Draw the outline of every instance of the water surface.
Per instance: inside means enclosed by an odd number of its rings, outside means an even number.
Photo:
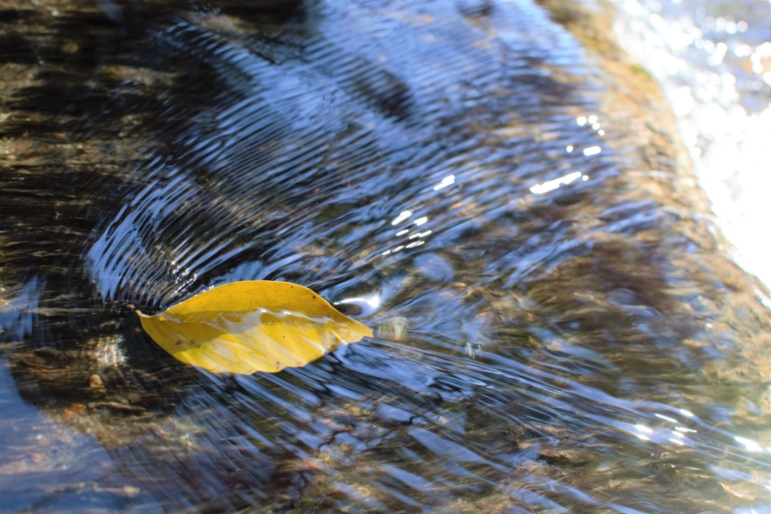
[[[608,20],[579,5],[520,2],[332,2],[245,6],[223,1],[218,9],[169,4],[72,3],[4,11],[6,38],[16,38],[3,69],[8,78],[2,180],[3,382],[10,416],[0,438],[0,491],[15,491],[20,476],[36,487],[2,495],[4,510],[233,511],[250,508],[294,511],[585,512],[759,512],[771,507],[771,442],[767,311],[756,295],[764,287],[725,256],[668,108],[650,74],[627,59],[610,37]],[[376,330],[376,336],[342,348],[304,368],[247,376],[212,375],[180,364],[144,335],[128,304],[153,313],[218,284],[259,278],[304,284]],[[39,434],[71,458],[52,459],[48,448],[10,430],[42,426]]]

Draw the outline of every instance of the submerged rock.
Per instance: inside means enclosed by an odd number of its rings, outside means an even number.
[[[3,38],[15,42],[3,56],[4,106],[0,234],[3,352],[21,396],[76,432],[94,435],[130,485],[96,485],[83,500],[120,497],[123,507],[231,511],[253,506],[278,510],[570,510],[727,511],[769,500],[747,477],[769,472],[761,461],[746,461],[748,450],[770,446],[765,396],[767,313],[754,292],[763,288],[723,255],[667,105],[653,80],[614,44],[607,18],[571,2],[303,2],[299,4],[218,2],[215,9],[192,9],[176,2],[32,4],[4,11]],[[369,341],[339,350],[310,366],[271,376],[210,376],[172,360],[142,332],[126,304],[153,312],[214,285],[248,279],[288,280],[311,287],[332,301],[360,305],[364,322],[385,328]]]

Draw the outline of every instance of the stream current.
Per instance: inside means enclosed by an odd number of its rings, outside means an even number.
[[[588,5],[553,1],[397,1],[217,2],[198,8],[183,2],[68,1],[15,3],[0,11],[3,100],[0,182],[0,511],[254,512],[761,512],[771,510],[771,337],[764,285],[733,262],[699,186],[674,116],[650,73],[629,59],[613,38],[609,16]],[[147,337],[127,304],[152,313],[219,284],[258,279],[291,281],[309,287],[375,330],[375,336],[336,351],[303,368],[248,376],[212,375],[176,362]]]

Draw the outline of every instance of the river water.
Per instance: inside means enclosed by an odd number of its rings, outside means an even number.
[[[769,188],[766,144],[771,137],[771,39],[768,28],[771,23],[771,5],[767,2],[644,2],[631,1],[615,3],[621,15],[616,20],[616,29],[626,49],[654,75],[662,85],[678,117],[682,134],[694,161],[700,185],[709,196],[716,223],[729,241],[728,251],[736,261],[767,284],[771,284],[771,269],[767,258],[769,247],[763,237],[758,237],[760,221],[769,218],[771,210],[764,194]]]
[[[732,175],[751,197],[756,169],[733,158],[731,172],[719,167],[720,148],[754,148],[756,131],[767,130],[769,88],[761,19],[769,20],[768,4],[723,5],[617,3],[614,13],[593,3],[449,1],[222,2],[198,8],[183,2],[14,2],[1,11],[4,108],[1,125],[0,296],[0,509],[5,512],[232,512],[762,512],[771,510],[771,339],[765,287],[750,250],[728,232],[710,171]],[[375,330],[375,336],[342,348],[303,368],[249,376],[212,375],[176,362],[145,336],[128,304],[153,313],[218,284],[251,279],[285,280],[308,286]],[[713,82],[711,72],[721,79],[710,91],[731,120],[730,140],[699,121],[716,101],[687,80]],[[720,42],[704,27],[724,27]],[[734,194],[736,208],[755,209]],[[690,111],[682,107],[688,86]]]

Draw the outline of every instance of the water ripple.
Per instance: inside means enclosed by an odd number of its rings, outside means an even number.
[[[654,143],[638,145],[626,118],[603,107],[610,97],[575,37],[529,2],[331,2],[306,3],[274,30],[218,12],[179,12],[139,39],[144,68],[172,77],[142,95],[113,90],[112,108],[142,116],[130,166],[89,187],[91,235],[67,243],[75,256],[56,291],[76,292],[86,312],[57,317],[53,309],[70,301],[51,294],[25,310],[49,316],[45,322],[8,308],[1,319],[9,339],[36,338],[36,350],[21,345],[13,362],[32,395],[83,407],[82,430],[95,433],[125,477],[170,510],[232,511],[256,505],[277,510],[546,511],[693,512],[717,505],[725,512],[767,501],[771,467],[768,431],[761,428],[762,412],[742,415],[736,399],[754,384],[721,385],[717,363],[739,359],[732,351],[762,331],[762,321],[733,265],[717,254],[703,215],[681,199],[676,175],[632,166],[648,160]],[[343,348],[304,368],[272,375],[222,376],[184,367],[159,351],[130,315],[110,309],[126,302],[152,313],[218,284],[255,279],[288,280],[306,285],[377,329],[377,336]],[[42,288],[34,279],[18,295]],[[737,485],[750,488],[744,496],[730,492]]]

